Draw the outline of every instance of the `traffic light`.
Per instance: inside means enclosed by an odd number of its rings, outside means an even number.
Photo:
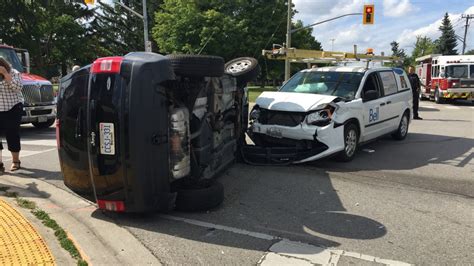
[[[364,5],[363,16],[363,24],[374,24],[374,5]]]
[[[95,0],[84,0],[84,3],[87,5],[93,5],[95,2]]]

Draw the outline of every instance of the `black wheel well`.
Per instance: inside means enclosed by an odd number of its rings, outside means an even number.
[[[352,123],[356,125],[358,132],[359,136],[359,140],[360,140],[361,134],[361,127],[358,119],[354,118],[351,118],[347,120],[344,122],[344,126],[345,125]]]

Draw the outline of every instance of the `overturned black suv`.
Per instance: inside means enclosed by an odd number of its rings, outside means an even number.
[[[240,144],[244,142],[248,121],[248,103],[245,87],[247,82],[257,77],[260,68],[254,58],[237,58],[225,64],[223,59],[217,56],[175,55],[165,56],[153,53],[135,52],[122,57],[108,57],[98,59],[93,63],[62,78],[58,97],[56,129],[60,162],[65,184],[76,193],[97,202],[99,208],[119,212],[138,212],[165,211],[173,209],[196,211],[216,207],[224,200],[223,187],[213,178],[238,158]]]

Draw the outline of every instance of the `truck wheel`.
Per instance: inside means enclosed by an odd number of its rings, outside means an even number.
[[[226,63],[224,68],[225,73],[230,75],[236,78],[238,85],[245,84],[256,79],[260,72],[260,68],[256,59],[251,57],[241,57],[232,60]]]
[[[437,87],[434,94],[435,103],[436,102],[437,104],[441,104],[445,103],[445,99],[441,97],[440,98],[440,93]]]
[[[208,210],[214,208],[218,206],[223,202],[224,198],[224,189],[222,184],[216,181],[206,182],[207,183],[199,186],[185,187],[179,188],[177,192],[176,205],[176,210],[183,211],[203,211]]]
[[[44,122],[34,122],[31,124],[35,125],[33,126],[39,129],[43,129],[48,128],[52,125],[54,124],[55,119],[50,119]]]
[[[193,77],[197,78],[206,77],[221,77],[224,73],[224,58],[216,56],[198,55],[184,55],[172,54],[167,56],[170,59],[173,70],[176,75],[187,77]]]
[[[347,162],[351,161],[354,157],[358,146],[358,142],[359,136],[358,127],[353,123],[349,123],[344,126],[344,150],[339,153],[337,157],[337,160],[343,162]]]
[[[402,140],[406,138],[408,132],[409,120],[409,116],[407,110],[403,115],[398,128],[395,132],[390,135],[396,140]]]

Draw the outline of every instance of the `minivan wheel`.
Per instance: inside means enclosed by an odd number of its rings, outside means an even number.
[[[346,162],[350,161],[354,158],[358,145],[359,134],[357,126],[353,123],[350,123],[344,126],[344,150],[339,153],[337,157],[338,162],[339,161]]]
[[[188,211],[192,212],[197,211],[205,211],[214,208],[218,206],[223,202],[224,198],[224,189],[222,184],[216,181],[210,181],[198,186],[182,187],[178,189],[177,194],[176,203],[176,210],[183,211]]]
[[[48,128],[52,125],[54,124],[55,119],[48,119],[47,121],[43,122],[32,122],[33,126],[39,129],[43,129]]]
[[[239,85],[252,81],[256,79],[260,72],[260,68],[256,59],[251,57],[242,57],[231,60],[225,64],[224,72],[236,78]]]
[[[402,140],[406,138],[408,131],[409,121],[408,112],[405,112],[402,117],[398,128],[395,132],[390,135],[396,140]]]
[[[193,77],[197,78],[208,77],[221,77],[224,73],[224,59],[218,56],[200,55],[189,55],[175,54],[171,54],[166,56],[170,59],[173,70],[176,75],[187,77]]]

